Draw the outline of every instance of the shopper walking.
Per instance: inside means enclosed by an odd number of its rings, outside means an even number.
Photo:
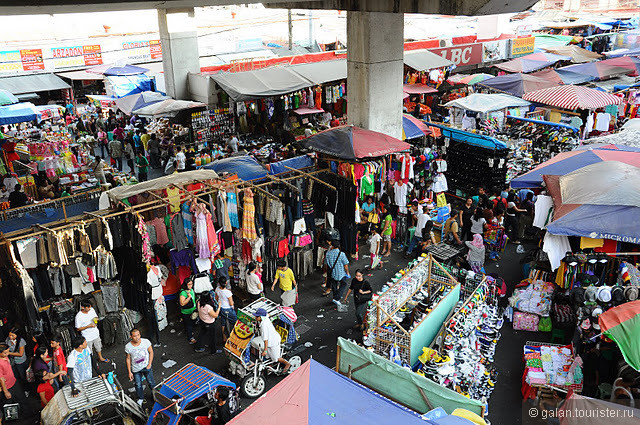
[[[220,315],[221,308],[219,303],[216,311],[213,307],[214,303],[209,292],[205,292],[201,294],[197,304],[198,316],[202,324],[202,328],[195,346],[195,351],[200,353],[205,351],[205,346],[208,345],[211,353],[214,354],[219,353],[222,351],[217,349],[216,338],[215,319]]]
[[[186,168],[186,157],[184,153],[183,154],[182,149],[179,145],[176,149],[177,153],[176,154],[177,167],[176,167],[178,172],[184,172]]]
[[[371,234],[368,241],[371,258],[369,269],[373,270],[377,267],[381,268],[380,251],[382,241],[382,237],[379,235],[378,228],[374,225],[371,229]]]
[[[84,382],[92,378],[94,373],[100,374],[104,379],[104,375],[100,371],[98,364],[92,355],[91,351],[85,338],[81,336],[76,336],[72,342],[72,349],[68,355],[67,364],[68,375],[72,391],[72,395],[76,395],[80,392],[74,387],[76,383]]]
[[[477,273],[483,272],[484,263],[485,259],[485,249],[483,236],[479,234],[474,234],[474,238],[472,242],[466,241],[465,243],[469,249],[467,260],[473,271]]]
[[[182,318],[185,327],[185,331],[190,343],[193,344],[197,342],[193,337],[193,329],[194,321],[198,314],[194,314],[196,310],[195,297],[195,293],[193,289],[193,281],[192,277],[188,277],[183,282],[179,296],[179,301]]]
[[[122,158],[123,152],[122,143],[119,139],[115,139],[108,143],[108,149],[111,159],[115,161],[115,164],[120,171],[124,170],[123,169],[122,164]]]
[[[407,251],[407,256],[411,255],[413,251],[422,241],[422,232],[427,222],[431,220],[429,213],[428,207],[424,206],[421,212],[417,214],[416,224],[415,228],[415,232],[409,244]]]
[[[142,150],[137,151],[136,164],[138,167],[138,181],[141,182],[147,181],[148,177],[148,170],[149,162],[144,155]]]
[[[372,297],[372,288],[368,281],[364,279],[364,275],[361,269],[356,270],[350,286],[344,298],[343,302],[346,303],[350,294],[353,292],[354,296],[355,312],[357,324],[355,328],[363,330],[364,328],[364,320],[368,303]]]
[[[262,283],[260,279],[256,273],[257,267],[256,263],[252,262],[248,264],[247,269],[246,277],[247,291],[251,300],[254,301],[260,299],[263,295],[263,287]]]
[[[125,159],[126,159],[130,174],[135,176],[134,161],[135,157],[135,153],[132,140],[128,136],[125,140],[123,150]]]
[[[148,143],[148,150],[150,157],[151,167],[155,169],[162,167],[160,160],[160,142],[157,138],[155,133],[150,135]]]
[[[483,211],[481,207],[477,207],[471,219],[471,226],[470,230],[473,235],[479,234],[482,236],[487,226],[487,222],[483,215]]]
[[[337,305],[340,309],[342,305],[341,301],[344,291],[348,284],[348,279],[350,279],[349,269],[348,268],[349,262],[346,254],[339,249],[340,241],[336,240],[332,240],[331,243],[332,249],[326,252],[325,261],[325,265],[327,268],[327,275],[330,285],[328,285],[328,290],[323,293],[323,296],[333,292],[333,303]]]
[[[140,330],[133,328],[130,332],[130,342],[126,344],[125,348],[126,358],[126,364],[128,372],[129,380],[135,382],[135,388],[138,399],[137,402],[141,407],[144,400],[143,378],[147,381],[147,385],[151,391],[155,386],[155,382],[152,369],[152,365],[154,357],[154,352],[151,342],[145,338],[141,338]]]
[[[76,314],[75,321],[76,330],[86,339],[90,351],[95,351],[98,356],[98,360],[102,362],[110,362],[102,356],[102,343],[97,325],[98,321],[98,317],[90,302],[84,299],[81,303],[80,311]]]
[[[94,173],[95,177],[99,180],[100,184],[107,184],[106,177],[104,171],[105,165],[106,165],[103,159],[99,156],[95,156],[94,162],[92,166]]]
[[[223,327],[223,334],[228,336],[235,325],[237,318],[234,307],[233,294],[227,287],[227,282],[226,278],[222,277],[218,279],[218,285],[215,291],[215,299],[219,306],[222,318],[224,321],[222,325]]]
[[[527,210],[518,208],[514,202],[508,202],[505,217],[505,231],[512,240],[514,244],[520,244],[520,241],[518,240],[519,230],[519,213],[527,213]]]
[[[471,219],[475,211],[472,198],[467,198],[459,213],[459,222],[462,227],[461,237],[462,241],[472,240],[473,235],[471,232]]]
[[[19,328],[15,327],[11,328],[5,341],[9,348],[8,357],[10,360],[15,377],[25,384],[27,382],[26,373],[29,365],[28,358],[26,351],[26,343],[25,339],[21,337]]]
[[[393,232],[392,223],[393,219],[386,206],[382,206],[381,211],[383,219],[382,231],[381,231],[383,243],[382,256],[386,257],[390,256],[391,252],[391,237]]]
[[[0,404],[13,403],[23,404],[26,400],[24,391],[23,391],[21,383],[16,378],[9,359],[10,350],[8,345],[0,342],[0,386],[2,390],[3,398]]]
[[[271,290],[274,291],[276,283],[278,283],[283,301],[284,306],[289,306],[293,304],[288,302],[285,305],[284,300],[286,297],[285,292],[291,291],[295,288],[297,291],[297,283],[294,275],[292,270],[287,266],[285,260],[279,259],[276,264],[277,265],[277,269],[273,284],[272,285]]]
[[[98,143],[100,147],[101,151],[101,155],[102,157],[106,157],[105,152],[106,149],[108,144],[108,136],[106,132],[105,132],[103,128],[99,128],[97,135]]]

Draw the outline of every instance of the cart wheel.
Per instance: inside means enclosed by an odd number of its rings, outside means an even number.
[[[258,375],[256,379],[253,374],[249,374],[242,380],[241,387],[241,391],[244,397],[255,399],[259,397],[265,392],[266,388],[266,383],[265,379],[263,375]]]
[[[302,360],[300,356],[293,356],[287,361],[290,363],[290,367],[288,371],[288,373],[290,373],[297,369],[297,368],[301,366],[302,362]]]

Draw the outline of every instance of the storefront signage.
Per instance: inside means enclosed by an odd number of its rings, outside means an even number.
[[[251,340],[253,333],[253,329],[248,325],[238,320],[235,325],[230,335],[225,344],[225,348],[231,353],[239,358],[242,358],[242,355],[249,344]]]
[[[16,50],[12,51],[0,51],[0,71],[18,71],[22,70],[22,64],[20,52],[21,51]]]
[[[41,49],[25,49],[20,51],[22,66],[25,71],[40,70],[44,70],[44,64],[43,57]]]
[[[496,40],[492,41],[483,43],[483,62],[491,62],[508,58],[508,40]]]
[[[102,64],[101,49],[101,45],[91,45],[87,46],[57,47],[51,49],[55,68],[61,68],[77,66],[90,66]]]
[[[160,40],[152,40],[150,41],[144,41],[124,42],[122,45],[124,50],[125,50],[129,60],[136,61],[141,61],[153,59],[162,59],[162,49]]]
[[[529,54],[534,53],[535,37],[527,37],[525,38],[519,38],[511,40],[511,53],[512,57],[518,57]]]
[[[516,34],[517,38],[532,37],[533,25],[519,25],[516,30]]]
[[[634,244],[640,244],[640,238],[638,237],[627,236],[623,236],[612,234],[607,234],[595,232],[591,232],[588,237],[594,239],[608,239],[613,240],[618,242],[622,242]]]
[[[473,43],[475,44],[459,45],[450,47],[434,49],[429,49],[430,51],[439,55],[453,62],[458,66],[481,64],[483,60],[483,47],[482,43]]]
[[[151,40],[149,43],[150,53],[151,59],[162,59],[162,46],[160,40]]]

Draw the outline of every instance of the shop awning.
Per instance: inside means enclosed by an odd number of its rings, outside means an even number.
[[[40,113],[32,103],[26,102],[22,103],[18,103],[4,106],[0,106],[0,125],[21,123],[22,122],[27,122],[36,120],[40,118]]]
[[[453,140],[488,149],[496,150],[507,149],[506,143],[492,137],[456,129],[444,125],[433,123],[429,123],[429,126],[432,126],[440,128],[443,136],[448,137]]]
[[[24,94],[20,94],[16,95],[16,98],[20,101],[24,102],[25,101],[29,101],[37,99],[41,98],[40,97],[37,93],[22,93]]]
[[[75,70],[77,71],[60,72],[55,74],[60,77],[78,81],[89,80],[94,80],[99,81],[104,79],[103,75],[94,73],[91,73],[84,70]]]
[[[604,107],[610,105],[618,105],[623,101],[620,97],[594,89],[581,86],[572,85],[556,86],[528,93],[523,96],[524,100],[571,110],[586,109],[595,109]]]
[[[404,53],[404,64],[418,71],[424,71],[438,68],[447,67],[453,65],[453,62],[441,56],[426,50],[416,50],[412,51],[408,51]]]
[[[364,129],[354,126],[341,126],[326,130],[302,140],[300,143],[305,148],[339,158],[350,160],[383,156],[392,153],[402,152],[411,148],[409,144],[400,140],[382,133]]]
[[[8,91],[14,94],[32,93],[55,90],[66,89],[70,88],[70,85],[65,82],[59,77],[53,74],[33,74],[29,75],[10,76],[0,78],[0,88]]]
[[[403,84],[403,92],[409,94],[421,94],[436,93],[439,91],[435,88],[424,84]]]
[[[180,100],[175,100],[167,97],[165,100],[149,104],[139,109],[133,110],[132,113],[142,116],[155,117],[173,117],[180,111],[188,109],[206,107],[206,104],[199,102]]]
[[[132,185],[128,185],[117,187],[106,192],[110,198],[117,201],[128,198],[135,195],[149,191],[160,190],[164,189],[172,185],[184,185],[195,182],[205,180],[213,180],[218,178],[218,174],[212,170],[193,170],[161,177]]]
[[[291,65],[288,68],[303,78],[310,81],[315,85],[319,85],[324,83],[347,79],[347,63],[346,59],[337,59],[339,60],[334,60],[311,63]]]
[[[468,96],[451,101],[444,105],[446,107],[455,107],[467,110],[486,113],[487,112],[496,111],[508,108],[517,107],[530,106],[529,102],[514,96],[506,94],[485,94],[475,93]]]
[[[209,75],[231,98],[237,101],[241,101],[290,93],[314,85],[314,83],[301,76],[288,67],[281,66],[242,72],[223,72]]]
[[[214,161],[201,168],[207,170],[212,170],[219,174],[226,172],[232,174],[237,174],[238,178],[244,181],[255,180],[265,178],[268,173],[265,167],[264,167],[252,157],[247,155],[230,157]]]
[[[558,84],[553,81],[530,75],[521,73],[516,73],[499,76],[486,80],[477,84],[477,86],[491,89],[511,94],[512,95],[520,97],[524,94],[533,91],[545,88],[557,86]]]

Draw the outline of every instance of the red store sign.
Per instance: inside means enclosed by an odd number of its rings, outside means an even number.
[[[458,45],[444,48],[430,49],[428,50],[439,55],[453,62],[458,66],[481,64],[483,60],[483,47],[482,43],[472,43],[474,44]]]

